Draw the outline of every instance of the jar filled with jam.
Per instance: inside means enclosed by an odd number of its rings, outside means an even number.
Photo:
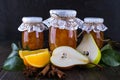
[[[90,34],[88,33],[92,34],[93,37],[98,47],[101,48],[103,46],[104,34],[103,32],[108,29],[107,28],[104,24],[103,25],[104,19],[102,18],[98,18],[90,17],[86,17],[88,18],[84,18],[84,22],[82,26],[79,27],[84,31],[84,34],[87,34],[85,33]]]
[[[43,48],[43,45],[44,41],[43,43],[44,39],[44,35],[43,32],[45,29],[45,27],[42,22],[42,18],[40,17],[23,17],[22,19],[23,23],[19,26],[18,30],[22,32],[22,45],[23,49],[28,49],[33,50]]]
[[[45,23],[49,28],[49,42],[50,50],[53,51],[56,47],[63,46],[69,46],[75,48],[76,48],[77,35],[77,31],[75,30],[77,30],[80,23],[82,23],[82,21],[80,19],[76,18],[76,16],[77,12],[74,10],[50,10],[50,13],[51,17],[44,21],[42,22]]]

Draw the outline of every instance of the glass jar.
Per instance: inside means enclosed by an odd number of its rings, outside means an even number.
[[[50,10],[50,13],[51,17],[44,21],[42,22],[45,23],[49,28],[50,26],[49,31],[49,42],[50,50],[53,51],[56,47],[63,46],[69,46],[75,48],[76,48],[77,35],[77,31],[75,30],[77,30],[80,23],[82,23],[82,21],[80,19],[76,18],[76,16],[77,12],[74,10]]]
[[[108,29],[107,28],[104,24],[103,25],[104,19],[102,18],[98,18],[90,17],[86,17],[88,18],[84,18],[84,22],[82,26],[79,27],[84,31],[85,31],[84,34],[88,33],[92,34],[93,37],[95,41],[99,48],[101,48],[103,46],[104,34],[103,32]]]
[[[22,31],[22,45],[23,49],[28,49],[33,50],[43,48],[43,42],[44,44],[43,40],[44,42],[44,36],[43,31],[44,31],[46,27],[44,26],[42,22],[42,18],[40,17],[23,17],[22,19],[23,23],[19,26],[18,30],[21,31]]]

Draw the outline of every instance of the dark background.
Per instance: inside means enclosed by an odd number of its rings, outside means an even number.
[[[101,17],[105,19],[104,25],[105,24],[109,28],[105,33],[106,36],[110,37],[115,40],[120,42],[120,22],[120,0],[0,0],[0,41],[6,40],[17,41],[15,40],[20,40],[21,36],[21,34],[17,29],[22,22],[22,20],[21,22],[22,17],[27,16],[40,16],[44,18],[42,19],[47,19],[49,16],[49,10],[52,9],[73,9],[77,10],[77,17],[81,18],[82,20],[85,17]]]

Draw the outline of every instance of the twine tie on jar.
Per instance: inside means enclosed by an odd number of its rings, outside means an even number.
[[[78,18],[76,18],[74,14],[74,17],[73,15],[69,16],[67,16],[63,14],[61,15],[63,16],[56,14],[58,13],[51,13],[51,17],[46,20],[43,21],[44,25],[45,24],[49,27],[53,26],[60,29],[74,30],[77,30],[79,26],[79,24],[82,24],[84,22]]]

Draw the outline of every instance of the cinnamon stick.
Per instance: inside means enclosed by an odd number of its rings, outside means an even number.
[[[55,74],[55,73],[52,69],[50,72],[49,70],[48,76],[49,78],[56,75]]]
[[[65,77],[65,73],[60,70],[54,66],[51,66],[52,70],[56,73],[57,73],[57,75],[60,79]]]
[[[50,68],[50,64],[49,64],[37,75],[41,76],[45,76],[49,70]]]

